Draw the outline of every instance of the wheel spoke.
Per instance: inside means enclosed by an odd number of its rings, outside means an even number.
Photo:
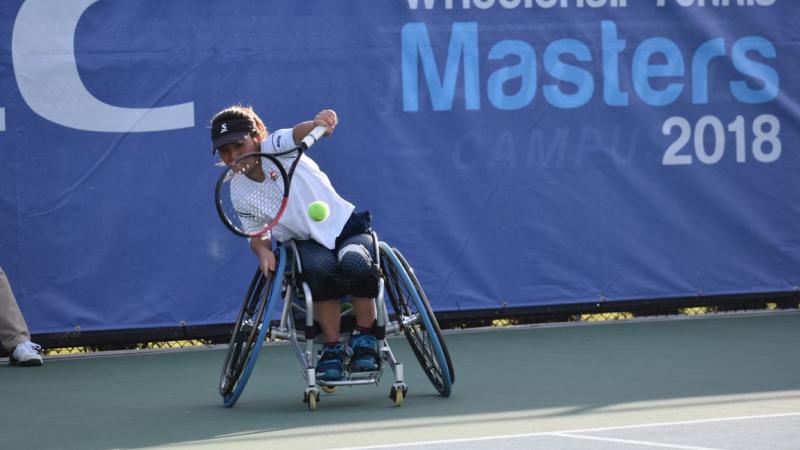
[[[226,406],[229,396],[239,388],[239,384],[246,381],[241,380],[243,370],[251,358],[254,348],[258,345],[257,338],[260,334],[261,324],[265,314],[269,300],[268,296],[272,284],[270,279],[262,276],[260,270],[257,270],[249,289],[235,326],[233,330],[220,380],[220,393],[226,400]]]
[[[435,318],[427,300],[410,268],[398,252],[382,243],[382,267],[384,271],[386,293],[394,309],[397,321],[404,333],[416,357],[430,381],[441,395],[448,396],[451,389],[452,371],[450,360]]]

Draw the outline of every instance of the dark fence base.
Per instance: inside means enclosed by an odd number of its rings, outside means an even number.
[[[587,303],[514,308],[501,308],[484,310],[437,312],[436,316],[442,328],[471,328],[495,325],[495,320],[506,319],[515,324],[557,323],[562,322],[616,320],[622,317],[647,317],[718,313],[739,311],[774,310],[800,310],[800,291],[791,292],[727,296],[680,298],[649,300],[611,301]],[[687,312],[687,309],[706,309],[702,312]]]
[[[606,302],[514,308],[504,308],[463,311],[443,311],[435,313],[442,329],[482,327],[496,325],[499,319],[505,324],[527,324],[582,321],[587,320],[611,320],[619,318],[621,313],[628,317],[668,316],[686,314],[686,308],[705,308],[707,313],[775,309],[787,310],[800,308],[800,292],[791,292],[748,295]],[[36,334],[31,338],[46,349],[83,347],[87,351],[102,351],[144,348],[143,344],[163,342],[189,342],[210,345],[227,343],[231,335],[233,324],[218,324],[214,325],[101,331]]]

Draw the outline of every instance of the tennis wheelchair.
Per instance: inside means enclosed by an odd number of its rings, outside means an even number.
[[[220,378],[219,391],[226,407],[232,407],[241,395],[252,372],[259,353],[266,341],[288,341],[295,352],[305,380],[305,386],[302,398],[310,411],[316,410],[320,400],[320,389],[330,395],[340,386],[367,385],[378,384],[387,366],[395,376],[388,396],[396,406],[401,406],[408,391],[404,378],[403,364],[395,357],[386,338],[393,335],[404,334],[425,374],[441,396],[450,396],[455,379],[453,365],[440,329],[428,300],[410,265],[398,250],[379,240],[373,231],[372,236],[375,251],[374,260],[379,267],[381,275],[378,281],[378,294],[375,301],[377,315],[375,333],[378,341],[379,369],[373,372],[346,372],[343,380],[329,381],[317,380],[315,367],[323,339],[318,325],[313,320],[313,301],[310,288],[302,279],[302,268],[300,256],[294,241],[272,245],[277,261],[275,271],[267,276],[257,269],[246,295],[234,327]],[[342,313],[341,321],[342,341],[355,327],[355,317],[346,308]],[[281,313],[277,321],[271,319],[280,306]],[[387,309],[386,296],[393,310]]]

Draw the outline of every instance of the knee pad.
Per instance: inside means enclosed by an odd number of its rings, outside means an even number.
[[[370,273],[373,264],[372,257],[369,251],[364,245],[358,244],[350,244],[341,248],[337,255],[340,272],[347,275],[364,275]]]
[[[355,243],[346,245],[340,249],[337,255],[339,262],[339,270],[343,277],[340,281],[342,287],[348,294],[360,297],[375,297],[378,292],[378,280],[380,277],[380,271],[373,261],[372,255],[365,245]]]

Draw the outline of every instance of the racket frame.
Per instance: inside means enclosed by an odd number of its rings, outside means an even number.
[[[274,153],[251,152],[240,156],[220,175],[215,188],[215,203],[216,209],[220,218],[227,228],[237,235],[248,238],[258,237],[263,235],[275,226],[282,216],[287,206],[290,184],[290,180],[285,169]],[[222,190],[225,183],[229,183],[231,174],[239,162],[247,158],[254,158],[257,157],[268,158],[277,168],[284,185],[284,192],[282,202],[278,212],[272,220],[261,229],[253,233],[249,233],[237,227],[224,211]],[[285,152],[281,152],[279,156],[296,150],[300,147]]]
[[[304,137],[298,145],[290,149],[275,153],[253,152],[239,156],[220,176],[215,187],[215,205],[218,213],[224,225],[235,234],[242,237],[251,238],[262,236],[272,229],[280,220],[287,206],[292,178],[296,167],[306,150],[317,142],[327,130],[327,126],[316,126],[308,135]],[[241,160],[257,156],[265,157],[271,160],[277,167],[284,183],[284,194],[281,206],[273,219],[261,229],[253,233],[249,233],[239,229],[225,213],[222,203],[222,188],[225,183],[229,182],[228,177]],[[288,174],[278,158],[294,152],[299,152],[292,163]]]

